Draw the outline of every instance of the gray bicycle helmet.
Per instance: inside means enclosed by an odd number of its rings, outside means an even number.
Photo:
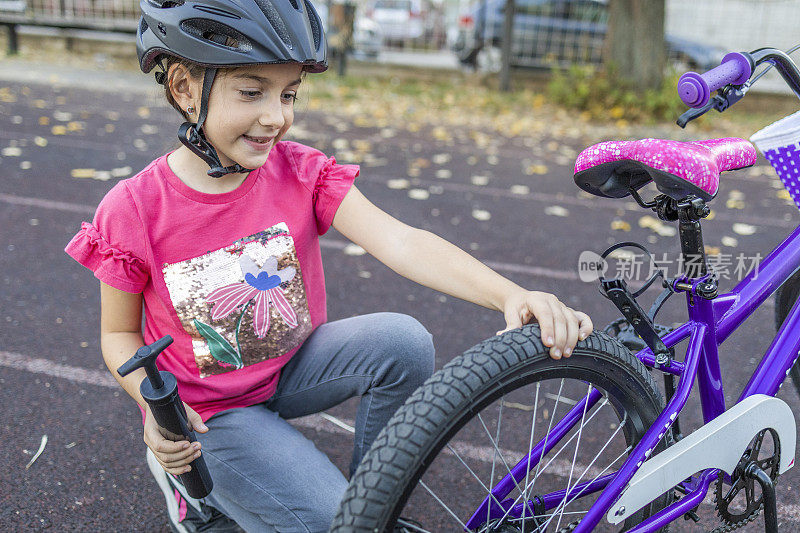
[[[216,152],[206,139],[201,129],[207,113],[208,99],[217,68],[259,64],[300,63],[305,71],[316,73],[327,70],[325,35],[320,18],[309,0],[140,0],[141,16],[137,34],[137,52],[142,72],[149,73],[166,54],[179,57],[206,67],[197,124],[185,121],[178,134],[180,141],[210,165],[209,175],[217,178],[230,173],[249,171],[237,164],[223,168]],[[166,82],[165,72],[156,72],[156,80],[161,84]]]

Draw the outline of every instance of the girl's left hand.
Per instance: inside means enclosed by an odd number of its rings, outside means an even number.
[[[578,341],[586,338],[593,331],[593,325],[589,316],[582,312],[574,310],[559,301],[557,297],[552,294],[536,291],[519,290],[511,294],[505,302],[503,310],[507,327],[498,334],[518,328],[534,319],[539,323],[542,342],[550,348],[550,356],[557,360],[562,356],[569,357]]]

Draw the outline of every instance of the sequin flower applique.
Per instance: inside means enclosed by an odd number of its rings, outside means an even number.
[[[236,325],[237,346],[242,319],[251,305],[253,306],[253,328],[258,338],[265,338],[270,327],[270,306],[274,307],[287,326],[294,329],[298,324],[297,315],[287,300],[280,285],[290,281],[295,277],[296,271],[293,266],[278,270],[278,260],[274,255],[268,258],[260,269],[252,258],[246,255],[241,255],[239,262],[244,278],[244,282],[233,283],[213,290],[205,299],[212,304],[211,320],[222,320],[241,307],[241,313]],[[217,360],[234,365],[238,368],[243,368],[241,353],[210,326],[195,320],[195,324],[201,334],[208,342],[212,356]]]

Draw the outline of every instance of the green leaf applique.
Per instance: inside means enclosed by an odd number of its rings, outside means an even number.
[[[208,344],[211,355],[217,360],[234,366],[238,369],[243,368],[243,362],[241,356],[238,352],[229,342],[210,326],[194,319],[194,324],[200,334],[204,337]]]

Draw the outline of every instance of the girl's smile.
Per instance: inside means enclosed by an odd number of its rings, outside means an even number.
[[[246,135],[242,135],[244,142],[248,144],[252,148],[258,151],[270,151],[273,144],[272,142],[275,137],[257,137]]]

